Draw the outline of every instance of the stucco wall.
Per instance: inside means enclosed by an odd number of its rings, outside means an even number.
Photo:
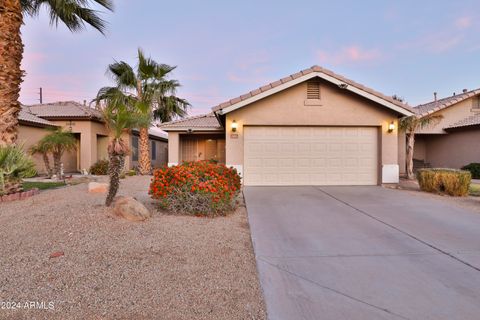
[[[179,134],[178,132],[169,132],[168,135],[168,166],[180,164],[179,163],[180,152],[179,147],[180,147]]]
[[[418,131],[417,133],[445,133],[444,128],[449,126],[453,124],[470,116],[476,114],[472,111],[473,101],[473,97],[472,97],[456,104],[434,113],[436,115],[443,115],[444,118],[439,121],[436,125],[431,125],[423,129]]]
[[[383,166],[394,166],[398,169],[398,159],[397,115],[386,108],[326,82],[322,80],[321,87],[321,105],[313,106],[305,106],[307,83],[302,83],[240,109],[228,113],[226,119],[226,161],[227,165],[235,166],[242,173],[244,159],[243,126],[250,125],[280,125],[303,126],[307,125],[330,126],[374,126],[379,128],[379,145],[381,149],[379,171],[381,172]],[[234,119],[238,124],[236,138],[232,138],[231,124]],[[391,133],[387,132],[390,121],[395,122],[395,130]]]
[[[28,126],[24,125],[20,125],[19,130],[18,137],[18,141],[24,145],[24,150],[28,152],[30,148],[45,136],[51,132],[44,128]],[[77,169],[77,151],[71,151],[64,154],[62,158],[62,162],[64,165],[64,170],[66,173],[75,172]],[[36,165],[37,171],[40,175],[46,173],[45,167],[43,159],[41,155],[33,155],[32,157]],[[53,160],[50,156],[50,164],[53,168]]]
[[[480,139],[480,129],[455,131],[445,135],[429,135],[421,138],[425,143],[425,158],[433,167],[460,168],[463,166],[472,162],[480,162],[480,149],[478,146]]]

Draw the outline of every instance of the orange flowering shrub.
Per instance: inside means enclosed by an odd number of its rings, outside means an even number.
[[[149,193],[153,199],[159,200],[161,207],[176,213],[185,213],[197,215],[224,215],[235,208],[236,202],[236,197],[240,190],[240,177],[235,168],[228,168],[224,165],[206,161],[198,161],[194,162],[186,162],[180,165],[155,170],[150,186]]]

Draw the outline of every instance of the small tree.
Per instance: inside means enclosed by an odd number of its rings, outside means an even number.
[[[407,172],[407,179],[414,179],[413,166],[413,159],[415,139],[415,135],[418,130],[433,125],[437,124],[444,117],[441,115],[436,115],[432,114],[421,117],[422,116],[414,115],[401,118],[399,122],[399,128],[405,131],[407,139],[407,152],[406,156]]]
[[[50,151],[47,145],[45,144],[37,143],[31,147],[29,151],[31,155],[33,155],[37,154],[41,155],[44,162],[45,168],[48,178],[51,178],[53,174],[53,171],[50,164],[49,156],[48,156]]]
[[[62,128],[57,128],[53,129],[49,129],[51,133],[42,138],[37,145],[38,150],[44,150],[48,153],[51,153],[53,158],[53,173],[57,176],[58,180],[62,178],[61,165],[61,158],[66,151],[71,151],[76,150],[77,146],[77,141],[74,135],[70,131],[66,131]]]
[[[108,171],[109,177],[109,189],[106,200],[106,206],[110,206],[119,188],[121,171],[124,168],[125,158],[130,151],[127,144],[122,138],[122,134],[129,131],[137,125],[139,116],[133,107],[134,101],[131,96],[124,95],[121,91],[115,90],[107,96],[103,95],[101,91],[96,99],[98,107],[101,100],[104,105],[100,108],[102,112],[104,120],[112,138],[108,145],[109,165]]]

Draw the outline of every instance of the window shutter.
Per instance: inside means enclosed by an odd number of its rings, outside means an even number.
[[[320,99],[320,82],[317,80],[307,81],[307,99]]]

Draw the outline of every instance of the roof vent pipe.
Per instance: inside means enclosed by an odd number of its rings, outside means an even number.
[[[434,101],[437,101],[437,92],[435,92],[433,93],[434,97]]]

